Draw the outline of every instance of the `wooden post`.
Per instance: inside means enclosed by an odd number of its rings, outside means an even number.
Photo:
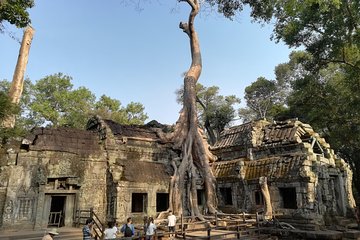
[[[93,213],[93,208],[91,206],[90,211],[90,218],[94,219],[93,218],[94,212]]]
[[[237,239],[240,239],[241,234],[240,233],[240,228],[238,224],[237,229]]]
[[[217,212],[215,212],[215,225],[217,229],[218,227],[218,219]]]
[[[184,230],[184,225],[183,218],[183,214],[181,214],[181,234],[183,234]]]
[[[211,230],[210,226],[208,226],[207,233],[207,239],[211,240],[209,239],[211,239]]]
[[[101,235],[101,240],[104,240],[105,238],[105,233],[104,235],[105,230],[105,226],[106,225],[102,224]]]

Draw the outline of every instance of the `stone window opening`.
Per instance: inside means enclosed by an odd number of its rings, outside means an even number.
[[[282,205],[281,203],[282,208],[289,209],[297,209],[297,203],[296,192],[296,188],[294,187],[287,187],[285,188],[279,188],[279,192],[282,200]]]
[[[165,211],[168,210],[169,206],[169,194],[167,193],[157,193],[156,198],[156,211],[159,212]]]
[[[227,187],[223,188],[220,188],[220,193],[222,197],[224,204],[225,205],[233,205],[232,196],[232,191],[231,187]]]
[[[255,204],[259,206],[263,206],[264,204],[264,200],[263,195],[261,191],[255,191],[254,194]]]
[[[28,198],[22,197],[23,198],[18,198],[19,203],[18,214],[18,218],[21,219],[31,219],[32,215],[33,204],[33,200],[32,198]]]
[[[132,208],[131,208],[133,213],[146,213],[147,211],[147,193],[132,193]]]
[[[198,189],[197,192],[197,201],[199,206],[203,206],[205,203],[205,193],[203,189]]]

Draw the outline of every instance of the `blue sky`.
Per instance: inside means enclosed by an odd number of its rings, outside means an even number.
[[[169,0],[143,4],[141,11],[135,10],[133,5],[125,5],[118,0],[78,0],[74,1],[56,0],[35,0],[35,7],[30,10],[32,25],[36,30],[30,52],[29,61],[25,75],[34,82],[48,75],[61,72],[72,77],[74,87],[85,86],[99,97],[103,94],[120,100],[123,106],[132,101],[142,103],[150,121],[154,119],[162,123],[172,124],[176,122],[181,106],[176,103],[175,91],[183,84],[182,73],[186,71],[191,63],[188,38],[178,27],[180,21],[187,21],[189,8],[185,3]],[[197,17],[195,25],[199,35],[203,61],[203,71],[199,82],[206,86],[219,86],[221,94],[243,96],[244,88],[261,76],[274,79],[274,66],[287,61],[291,50],[281,43],[277,44],[269,39],[273,27],[268,25],[262,26],[251,22],[248,11],[243,11],[233,22],[215,13],[203,13]],[[20,44],[3,33],[0,37],[0,79],[11,80],[15,67]],[[21,40],[22,31],[6,25]]]

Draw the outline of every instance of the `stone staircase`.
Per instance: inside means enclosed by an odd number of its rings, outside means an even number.
[[[0,231],[0,240],[41,240],[44,235],[46,231],[47,230],[42,230],[34,231],[36,230],[31,230],[11,231],[4,230]],[[82,233],[81,228],[60,228],[58,229],[59,235],[55,236],[53,240],[82,240]]]

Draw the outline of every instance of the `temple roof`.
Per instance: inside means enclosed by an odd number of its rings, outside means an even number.
[[[159,140],[159,138],[154,130],[146,125],[122,125],[111,120],[104,120],[104,122],[108,125],[112,132],[114,136],[129,137],[138,137]]]
[[[100,135],[101,138],[105,137],[108,132],[103,130],[105,130],[105,128],[109,129],[112,135],[117,138],[129,138],[145,140],[152,141],[161,141],[161,138],[159,137],[159,133],[162,134],[166,132],[170,131],[171,127],[170,126],[161,124],[155,121],[152,121],[144,125],[123,125],[108,119],[103,119],[98,116],[94,116],[88,121],[86,129],[92,131],[97,131]]]
[[[221,135],[220,138],[211,149],[214,150],[223,149],[233,147],[246,147],[244,148],[252,147],[265,146],[270,144],[299,143],[305,140],[307,141],[310,137],[316,138],[322,145],[329,147],[325,140],[319,136],[319,134],[315,133],[311,126],[294,119],[281,122],[275,122],[271,123],[264,120],[255,121],[247,123],[224,130]]]
[[[100,151],[100,146],[98,142],[98,137],[95,133],[84,130],[69,128],[63,128],[36,128],[32,130],[31,134],[26,137],[22,142],[22,146],[28,146],[28,150],[37,150],[60,151],[74,153],[84,155],[82,154],[88,155]]]
[[[240,178],[247,180],[258,179],[262,176],[267,176],[269,180],[273,180],[281,178],[295,178],[299,177],[300,169],[303,163],[304,157],[303,155],[295,155],[291,156],[290,155],[286,156],[280,156],[272,157],[254,161],[243,158],[227,161],[214,162],[213,167],[213,173],[217,179]]]

